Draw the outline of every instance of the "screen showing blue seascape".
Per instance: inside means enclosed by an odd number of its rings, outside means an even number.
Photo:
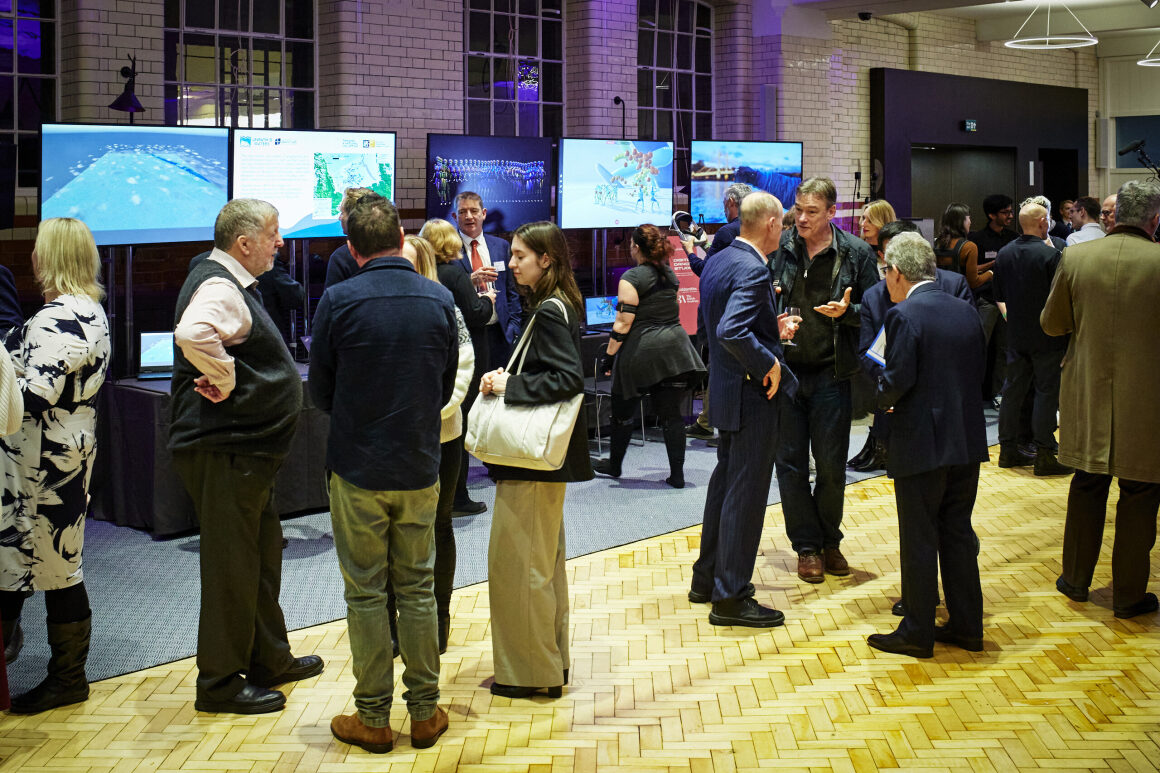
[[[758,142],[693,140],[690,149],[691,181],[690,210],[697,222],[714,223],[726,223],[723,205],[724,191],[735,182],[745,183],[775,195],[787,209],[793,205],[796,191],[802,180],[802,144],[797,142]]]
[[[483,230],[488,233],[508,233],[525,223],[548,220],[551,212],[551,138],[523,138],[429,134],[427,149],[426,213],[428,218],[441,218],[453,222],[454,200],[457,193],[469,191],[479,194],[488,213]]]
[[[98,126],[47,124],[42,128],[42,145],[40,199],[42,218],[73,217],[82,220],[90,228],[98,245],[112,245],[211,240],[216,216],[228,199],[228,128]]]
[[[594,228],[629,227],[650,223],[667,226],[671,218],[673,193],[673,142],[615,140],[561,139],[560,144],[560,169],[557,206],[557,218],[560,228]]]

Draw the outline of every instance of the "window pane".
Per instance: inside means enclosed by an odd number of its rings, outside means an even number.
[[[0,72],[6,73],[10,73],[14,72],[14,59],[13,55],[14,47],[14,32],[13,21],[10,19],[0,19]]]
[[[542,22],[542,58],[562,61],[564,57],[564,53],[562,45],[562,22],[546,20]]]
[[[468,50],[474,52],[488,52],[490,44],[490,16],[485,13],[469,13],[469,31]]]
[[[563,110],[562,106],[556,105],[544,105],[542,111],[543,127],[542,136],[549,137],[557,137],[563,135]]]
[[[281,34],[281,0],[253,0],[253,32],[276,34]]]
[[[648,140],[653,139],[654,135],[653,126],[653,111],[644,109],[638,109],[638,123],[637,134],[643,139]]]
[[[286,0],[285,6],[286,28],[286,36],[304,39],[312,39],[314,35],[314,13],[312,0]],[[311,94],[310,101],[312,110],[313,98]],[[313,127],[313,117],[309,125]]]
[[[638,18],[640,26],[646,28],[655,28],[656,24],[656,4],[655,0],[639,0],[638,11]]]
[[[17,77],[18,129],[36,131],[43,122],[52,122],[56,119],[55,98],[56,81],[53,79]]]
[[[184,114],[184,123],[192,125],[213,126],[218,125],[217,118],[217,88],[210,86],[187,86],[182,89],[182,98],[183,104],[180,112]]]
[[[524,137],[536,137],[540,136],[539,125],[539,105],[536,103],[521,103],[519,106],[519,136]]]
[[[497,99],[514,100],[515,96],[514,83],[514,77],[511,59],[492,59],[493,69],[493,98]]]
[[[562,64],[549,62],[542,65],[542,94],[541,99],[546,102],[561,102],[563,98],[563,85]]]
[[[673,39],[672,33],[662,33],[658,33],[656,56],[656,67],[664,69],[669,69],[673,67],[672,53]]]
[[[684,35],[676,35],[676,41],[677,53],[676,68],[682,70],[692,70],[692,46],[693,40],[692,36]]]
[[[712,97],[711,76],[697,76],[695,80],[696,94],[695,105],[697,110],[712,110]]]
[[[512,39],[514,35],[514,17],[508,15],[496,14],[493,17],[493,45],[492,49],[494,53],[503,54],[511,53]]]
[[[10,132],[14,127],[14,105],[13,96],[14,79],[10,77],[0,78],[0,131]]]
[[[281,126],[281,92],[276,89],[253,89],[251,93],[252,97],[252,126],[259,128],[277,128]]]
[[[40,166],[40,137],[36,134],[19,134],[18,138],[17,161],[18,168],[17,185],[21,187],[35,187],[39,186]]]
[[[712,70],[712,55],[711,38],[696,37],[695,47],[696,71],[700,73],[710,73]]]
[[[711,8],[706,5],[698,3],[696,15],[696,27],[700,30],[711,31]]]
[[[694,138],[701,139],[709,139],[713,137],[712,118],[712,113],[697,113],[695,119],[695,131]]]
[[[491,7],[490,0],[470,0],[469,8],[473,10],[478,10],[489,11]]]
[[[194,1],[185,3],[185,27],[213,28],[215,24],[214,6],[212,2],[205,2],[205,0],[192,0]]]
[[[180,61],[180,33],[176,31],[165,31],[163,36],[164,58],[164,79],[170,81],[178,80],[178,65]]]
[[[184,64],[184,80],[188,82],[217,83],[216,71],[214,61],[214,38],[210,36],[186,34],[184,38],[185,49]]]
[[[679,147],[687,147],[693,131],[693,120],[692,113],[687,111],[679,111],[675,113],[676,117],[676,145]]]
[[[249,64],[248,39],[232,37],[221,37],[219,41],[219,74],[221,83],[235,85],[244,85],[248,83],[250,69]]]
[[[676,76],[677,90],[675,96],[675,101],[678,107],[682,109],[691,109],[693,101],[692,84],[692,76],[686,73],[678,73]]]
[[[275,40],[253,39],[253,61],[252,84],[256,86],[271,86],[276,87],[282,85],[282,54],[280,41]]]
[[[676,0],[677,4],[677,31],[692,33],[692,22],[693,10],[692,3],[687,0]]]
[[[493,10],[497,13],[515,13],[515,5],[513,0],[493,0]]]
[[[672,88],[672,72],[656,72],[655,103],[656,107],[668,108],[672,107],[673,103]]]
[[[15,4],[19,15],[31,17],[51,18],[55,18],[55,3],[51,0],[20,0]],[[10,9],[13,3],[9,2],[4,4]]]
[[[638,66],[645,67],[650,67],[654,66],[654,34],[651,30],[641,29],[638,33]]]
[[[224,30],[236,30],[243,31],[249,29],[249,0],[218,0],[218,28]],[[191,0],[195,3],[200,0]]]
[[[674,29],[673,7],[673,0],[658,0],[658,28],[662,30],[670,31]]]
[[[55,74],[55,39],[53,23],[24,19],[18,19],[17,24],[16,46],[17,50],[18,72],[34,74]]]
[[[12,8],[12,4],[11,0],[0,0],[0,13],[7,13],[11,12]],[[1,142],[6,140],[0,140]]]
[[[528,16],[538,16],[539,14],[538,4],[537,0],[519,0],[519,13]]]
[[[306,42],[295,42],[286,44],[286,65],[283,71],[289,73],[289,85],[296,88],[313,88],[315,84],[314,44]]]
[[[536,56],[538,53],[538,23],[536,19],[523,18],[519,18],[519,48],[518,53],[522,56]]]
[[[497,101],[493,103],[493,132],[495,136],[515,136],[515,102],[501,102]]]
[[[673,120],[671,111],[657,111],[656,118],[656,133],[654,139],[660,141],[672,141],[673,137],[673,131],[672,126]]]
[[[220,88],[219,97],[219,109],[223,125],[233,127],[250,127],[249,118],[248,89],[229,86]]]
[[[469,56],[467,60],[467,97],[486,98],[490,96],[490,63],[487,58],[475,56]]]
[[[180,27],[180,0],[165,0],[164,23],[165,27],[172,28],[176,28]],[[0,10],[3,10],[3,3],[0,3]]]
[[[315,96],[313,91],[292,91],[286,93],[291,104],[283,107],[285,111],[288,106],[291,118],[288,123],[284,117],[282,121],[283,126],[289,124],[288,128],[303,129],[312,129],[316,128],[315,117]]]
[[[543,16],[547,17],[548,16],[559,18],[562,14],[562,10],[561,0],[541,0],[541,7]]]
[[[467,104],[467,134],[491,135],[491,122],[490,101],[469,100]]]
[[[638,100],[639,107],[649,107],[653,106],[653,74],[651,70],[646,70],[642,69],[638,71],[638,88],[637,92]]]
[[[173,126],[181,123],[180,108],[180,101],[178,97],[178,86],[174,84],[168,84],[164,86],[164,125]]]
[[[541,82],[540,68],[534,60],[522,60],[518,63],[517,78],[517,97],[519,102],[540,102]]]

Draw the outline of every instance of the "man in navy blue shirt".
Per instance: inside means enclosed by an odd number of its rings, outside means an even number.
[[[314,403],[331,415],[327,460],[335,546],[344,580],[350,645],[356,682],[354,693],[357,714],[336,716],[330,726],[337,739],[376,753],[391,751],[393,741],[389,723],[394,683],[386,582],[391,579],[399,611],[399,645],[403,658],[413,747],[431,747],[448,726],[447,714],[437,706],[439,670],[436,605],[433,592],[434,530],[440,457],[440,409],[451,397],[458,360],[458,336],[452,295],[443,286],[418,274],[401,253],[403,234],[396,209],[387,199],[375,196],[355,204],[348,217],[348,246],[360,269],[352,277],[325,290],[315,316],[309,384]]]

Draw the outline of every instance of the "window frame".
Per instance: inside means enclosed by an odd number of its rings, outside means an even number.
[[[9,11],[0,11],[0,19],[7,19],[12,21],[12,64],[10,72],[0,73],[0,78],[10,79],[12,86],[11,104],[12,114],[11,128],[0,128],[0,136],[11,140],[16,149],[15,194],[18,198],[37,195],[41,173],[40,125],[44,123],[55,123],[60,121],[61,103],[61,33],[60,2],[52,3],[52,15],[34,15],[22,12],[17,2],[13,0]],[[20,73],[18,33],[20,20],[33,21],[52,24],[52,73]],[[20,85],[23,79],[32,79],[52,82],[51,114],[46,114],[42,106],[40,121],[33,129],[20,129]],[[31,169],[20,165],[21,150],[21,138],[36,138],[34,165]],[[33,185],[21,185],[21,171],[37,175]]]

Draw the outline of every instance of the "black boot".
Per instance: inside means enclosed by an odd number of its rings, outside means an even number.
[[[855,471],[862,472],[869,472],[877,470],[886,470],[887,452],[886,444],[874,437],[872,452],[867,460],[861,464],[852,467]]]
[[[34,714],[58,707],[86,701],[89,695],[89,687],[85,672],[85,666],[90,645],[91,616],[82,621],[69,623],[47,623],[47,635],[52,654],[48,666],[48,675],[39,685],[28,692],[11,699],[11,714]]]
[[[682,418],[676,418],[666,422],[663,431],[664,440],[670,468],[670,476],[666,479],[666,483],[675,488],[683,488],[685,484],[683,471],[686,449],[686,437]]]
[[[2,632],[4,648],[4,655],[6,663],[11,664],[17,659],[22,649],[24,642],[24,638],[22,628],[20,625],[20,618],[12,620],[4,620],[2,624]]]
[[[851,468],[857,468],[869,461],[873,455],[875,447],[875,439],[873,433],[869,432],[863,447],[856,455],[848,460],[847,466]]]
[[[1025,466],[1032,466],[1035,462],[1035,457],[1029,455],[1020,450],[1016,445],[1001,445],[998,463],[999,468],[1009,468]]]
[[[622,463],[632,436],[633,428],[632,417],[624,421],[613,419],[611,423],[610,452],[608,460],[598,460],[593,464],[594,470],[598,473],[619,479],[622,472]]]

